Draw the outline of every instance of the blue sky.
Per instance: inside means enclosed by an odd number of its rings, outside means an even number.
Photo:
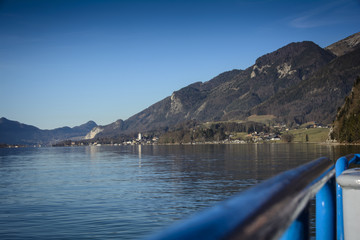
[[[198,81],[207,81],[224,71],[235,69],[244,69],[252,65],[258,57],[275,50],[291,42],[310,40],[324,47],[343,38],[360,31],[360,0],[304,0],[300,1],[264,0],[214,0],[200,1],[174,0],[170,1],[120,0],[116,1],[96,0],[0,0],[0,116],[36,126],[43,129],[50,129],[63,126],[75,126],[93,120],[102,125],[110,123],[118,119],[124,120],[164,98],[171,95],[174,91]]]

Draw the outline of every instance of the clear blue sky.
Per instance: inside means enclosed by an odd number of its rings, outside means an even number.
[[[93,120],[102,125],[110,123],[118,119],[126,119],[169,95],[174,91],[198,81],[207,81],[222,72],[234,69],[244,69],[252,65],[258,57],[292,42],[307,40],[313,41],[322,47],[360,31],[360,0],[303,0],[299,1],[279,0],[212,0],[196,1],[178,0],[160,1],[120,0],[116,1],[96,0],[0,0],[0,116],[36,126],[43,129],[49,129],[64,126],[74,126]]]

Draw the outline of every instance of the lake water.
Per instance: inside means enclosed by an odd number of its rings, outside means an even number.
[[[137,239],[142,238],[198,211],[208,207],[284,170],[290,169],[322,156],[327,156],[334,159],[352,152],[360,152],[358,146],[330,146],[311,144],[243,144],[239,145],[154,146],[118,146],[51,148],[34,148],[0,149],[0,239]]]

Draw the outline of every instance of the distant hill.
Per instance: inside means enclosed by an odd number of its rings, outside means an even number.
[[[360,143],[360,76],[356,81],[349,95],[346,97],[345,102],[339,110],[338,110],[331,135],[331,139],[339,142],[354,143]]]
[[[360,32],[324,48],[322,48],[310,41],[291,43],[271,53],[265,55],[257,59],[255,64],[244,70],[234,70],[222,73],[207,82],[197,82],[174,92],[169,96],[126,120],[119,120],[109,125],[96,127],[86,138],[111,136],[158,130],[165,131],[169,128],[186,121],[195,120],[199,122],[241,120],[245,120],[254,115],[273,115],[275,121],[291,125],[314,121],[324,124],[330,124],[334,120],[337,108],[342,105],[344,99],[349,93],[355,79],[360,73],[359,39]]]
[[[72,128],[68,127],[57,128],[52,130],[42,130],[36,127],[29,125],[6,119],[3,116],[0,120],[0,143],[11,144],[22,144],[26,145],[41,144],[47,144],[51,142],[53,143],[59,141],[67,139],[81,139],[92,129],[98,125],[94,122],[90,121],[82,125],[78,126]]]

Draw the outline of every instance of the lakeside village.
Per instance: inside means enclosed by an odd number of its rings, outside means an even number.
[[[231,139],[235,136],[229,134],[229,138],[223,140],[213,141],[196,141],[185,143],[180,143],[185,145],[185,144],[189,145],[194,144],[227,144],[225,143],[234,144],[248,143],[250,142],[254,143],[266,141],[280,141],[281,139],[281,135],[275,134],[267,134],[263,132],[257,133],[258,132],[254,132],[247,135],[248,139],[248,141],[236,139]],[[126,141],[122,143],[119,144],[115,143],[111,143],[111,145],[146,145],[159,144],[163,144],[163,143],[159,143],[159,139],[158,137],[154,137],[151,139],[143,138],[141,133],[138,133],[138,137],[137,138],[130,141]],[[90,144],[91,145],[102,145],[94,141],[94,143]],[[166,144],[179,144],[177,143],[164,143]],[[72,142],[72,144],[77,144],[74,142]]]
[[[41,143],[28,145],[22,144],[6,144],[0,143],[0,148],[42,147],[49,147],[47,146],[58,147],[93,146],[112,145],[110,146],[129,145],[176,145],[181,144],[185,145],[206,144],[235,144],[258,143],[294,142],[325,142],[328,135],[330,126],[326,126],[313,122],[304,126],[299,126],[296,128],[290,130],[286,125],[276,126],[273,127],[272,131],[237,132],[226,132],[222,134],[218,132],[213,132],[212,137],[204,136],[195,136],[195,129],[190,137],[182,132],[180,139],[178,132],[166,133],[158,136],[150,134],[145,134],[139,133],[131,137],[119,139],[113,139],[109,138],[103,139],[79,140],[65,140],[50,144]]]
[[[96,146],[109,145],[113,146],[126,145],[164,145],[181,144],[185,145],[206,144],[235,144],[258,143],[294,142],[299,142],[299,137],[301,134],[301,138],[300,142],[319,142],[319,140],[314,140],[312,133],[319,130],[324,134],[320,141],[325,141],[329,130],[329,126],[324,126],[315,122],[304,127],[291,130],[285,125],[278,126],[274,126],[274,132],[258,132],[256,131],[248,133],[244,132],[232,133],[226,133],[222,139],[216,139],[216,134],[215,133],[212,139],[191,137],[189,138],[182,137],[182,140],[176,140],[176,134],[172,133],[171,138],[165,134],[159,136],[155,136],[150,134],[145,134],[139,133],[132,138],[120,141],[113,139],[97,139],[76,141],[68,140],[51,145],[54,146]]]

